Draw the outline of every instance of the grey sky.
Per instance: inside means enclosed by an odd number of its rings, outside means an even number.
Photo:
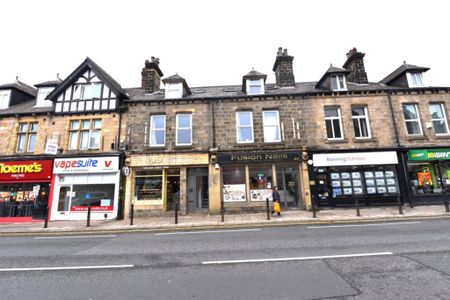
[[[177,73],[185,78],[190,86],[240,84],[243,75],[253,68],[268,75],[268,82],[275,82],[272,68],[278,46],[288,48],[289,54],[294,56],[294,71],[296,81],[317,81],[331,64],[341,67],[345,61],[345,54],[353,47],[366,54],[365,63],[369,81],[379,81],[404,62],[432,68],[424,76],[425,85],[450,86],[450,77],[447,73],[450,69],[450,45],[447,32],[450,27],[449,6],[447,1],[430,0],[426,1],[387,1],[383,0],[347,1],[228,0],[224,1],[177,0],[163,1],[106,1],[84,0],[71,1],[31,0],[7,0],[0,3],[1,19],[0,84],[13,82],[17,74],[22,81],[31,84],[54,79],[57,72],[65,79],[88,55],[124,87],[135,87],[140,85],[140,73],[146,59],[155,56],[161,58],[160,66],[166,77]]]

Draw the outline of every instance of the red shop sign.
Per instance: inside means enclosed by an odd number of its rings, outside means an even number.
[[[16,182],[25,181],[48,181],[51,179],[53,162],[52,160],[35,160],[33,161],[20,161],[4,162],[0,162],[0,181]]]

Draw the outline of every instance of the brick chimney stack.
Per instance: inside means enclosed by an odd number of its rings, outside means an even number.
[[[161,78],[163,74],[159,67],[159,58],[151,57],[151,61],[146,60],[144,68],[143,68],[141,73],[142,77],[142,87],[145,91],[145,93],[153,93],[159,90],[160,88],[160,84]]]
[[[275,62],[273,68],[274,73],[275,71],[276,82],[277,86],[282,87],[295,87],[295,80],[293,72],[293,61],[294,57],[288,55],[287,49],[280,48],[278,50]]]
[[[368,80],[364,65],[364,61],[363,59],[365,55],[364,53],[358,52],[356,48],[353,48],[346,54],[347,60],[342,67],[351,72],[348,75],[348,81],[361,84],[367,84]]]

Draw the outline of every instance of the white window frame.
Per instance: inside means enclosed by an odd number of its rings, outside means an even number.
[[[16,152],[19,153],[23,153],[27,152],[31,153],[35,151],[36,147],[37,133],[39,124],[37,123],[39,122],[21,122],[23,123],[19,123],[19,127],[17,135],[17,139]],[[33,143],[33,148],[31,148],[31,140],[33,137],[36,139],[34,145]],[[20,142],[23,138],[23,150],[19,149]],[[26,130],[21,130],[21,125],[26,125]]]
[[[407,135],[410,136],[422,136],[423,134],[423,130],[420,118],[420,116],[417,104],[411,103],[406,103],[402,104],[402,110],[405,122],[406,132]],[[415,111],[416,116],[417,114],[417,119],[406,119],[405,117],[404,110],[406,106],[413,106]],[[419,126],[420,133],[414,133],[412,134],[408,133],[408,128],[406,125],[408,122],[413,123],[413,122],[417,122]]]
[[[266,110],[268,111],[263,111],[263,122],[264,142],[266,143],[281,142],[281,133],[280,126],[279,111],[277,110]],[[279,139],[269,140],[266,134],[266,128],[276,128],[278,135]],[[275,113],[276,115],[276,125],[270,125],[266,124],[266,119],[265,114],[267,113]]]
[[[176,138],[175,143],[176,141],[176,146],[191,146],[192,144],[192,114],[190,113],[178,113],[176,116]],[[181,129],[189,129],[190,131],[190,142],[188,143],[178,143],[178,131]],[[189,115],[190,125],[189,127],[179,127],[179,117],[183,115]]]
[[[38,90],[36,101],[36,107],[48,107],[52,106],[52,102],[51,100],[47,100],[45,99],[54,89],[54,87],[40,87]]]
[[[165,91],[165,99],[177,99],[182,98],[183,93],[183,89],[182,82],[177,82],[179,83],[168,83],[166,88]]]
[[[360,133],[359,131],[360,137],[357,137],[357,134],[356,129],[354,126],[355,134],[355,138],[358,139],[369,139],[372,137],[371,132],[370,124],[369,119],[368,110],[367,106],[355,106],[350,109],[357,108],[362,108],[364,112],[364,115],[362,116],[354,116],[352,112],[352,118],[353,122],[355,119],[358,123],[360,131]],[[362,122],[364,122],[366,123],[366,127],[368,132],[368,136],[362,136],[361,127]]]
[[[253,120],[253,115],[251,111],[237,111],[235,117],[236,115],[236,140],[238,144],[240,144],[253,143],[254,141]],[[239,138],[240,134],[239,133],[240,128],[250,128],[251,130],[251,140],[240,141]],[[241,125],[240,122],[239,114],[242,114],[250,114],[250,125]]]
[[[331,86],[333,91],[342,91],[347,90],[346,80],[344,75],[342,74],[336,74],[330,76]],[[341,80],[339,79],[342,79],[342,87],[341,84]]]
[[[7,109],[9,107],[11,92],[11,90],[3,90],[1,91],[0,92],[0,109]]]
[[[152,115],[150,118],[150,132],[149,143],[150,147],[164,147],[166,144],[166,115],[162,115]],[[164,140],[162,144],[156,144],[152,143],[152,136],[154,131],[163,131],[164,133]],[[163,119],[164,123],[163,128],[154,128],[154,124],[153,120],[157,117],[163,117]]]
[[[430,103],[429,105],[429,109],[434,130],[436,135],[449,135],[450,131],[449,130],[445,107],[443,103]],[[440,108],[443,118],[439,118],[433,119],[433,117],[430,110],[432,105],[436,105]],[[434,127],[434,122],[437,122],[444,122],[446,131],[445,133],[436,133],[436,131]]]
[[[78,121],[78,129],[71,129],[70,125],[69,126],[69,131],[68,150],[78,150],[85,151],[94,149],[97,150],[101,148],[101,130],[103,123],[102,119],[71,119],[69,124],[73,122]],[[93,133],[98,134],[98,147],[91,147],[91,138]],[[88,133],[87,142],[88,140],[87,147],[83,147],[82,142],[82,133]],[[83,121],[89,121],[89,129],[83,129],[82,126]],[[75,145],[71,144],[71,135],[75,135]],[[100,127],[94,127],[95,121],[100,121]]]
[[[331,123],[332,130],[333,134],[333,137],[328,137],[328,133],[325,126],[326,136],[327,134],[327,140],[342,140],[344,139],[344,135],[342,123],[342,116],[340,107],[324,107],[324,113],[325,115],[325,110],[330,109],[336,109],[338,114],[338,116],[336,117],[324,117],[325,121],[325,123],[328,121],[332,122]],[[335,130],[333,120],[337,120],[335,119],[339,120],[339,125],[340,129],[341,137],[336,138]]]
[[[261,79],[247,79],[246,82],[246,88],[247,94],[252,95],[260,95],[265,93],[264,81],[263,78],[259,78]],[[251,91],[251,87],[259,87],[259,92],[252,93]]]
[[[407,76],[408,86],[411,87],[423,87],[424,85],[423,77],[422,72],[418,72],[410,73],[412,72],[407,72]]]

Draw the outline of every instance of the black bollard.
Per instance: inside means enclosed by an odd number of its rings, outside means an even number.
[[[356,216],[360,217],[358,216],[360,216],[360,212],[359,203],[358,197],[355,197],[356,214]]]
[[[224,222],[225,221],[224,217],[225,213],[224,203],[222,198],[221,203],[221,222]]]
[[[400,214],[404,215],[403,214],[403,209],[400,198],[400,195],[397,195],[397,201],[399,213]]]
[[[175,224],[178,224],[178,203],[175,203]]]
[[[86,227],[90,227],[90,223],[91,211],[91,206],[89,203],[88,207],[87,218],[87,222]]]
[[[312,205],[313,218],[317,218],[317,207],[314,205]]]
[[[134,205],[135,204],[131,203],[130,214],[130,226],[134,225]]]
[[[270,210],[269,199],[267,196],[266,201],[266,206],[267,220],[270,220]]]
[[[445,199],[444,203],[446,212],[450,212],[449,207],[449,203],[448,199]]]
[[[44,227],[44,228],[48,228],[48,214],[49,208],[47,205],[45,212]]]

